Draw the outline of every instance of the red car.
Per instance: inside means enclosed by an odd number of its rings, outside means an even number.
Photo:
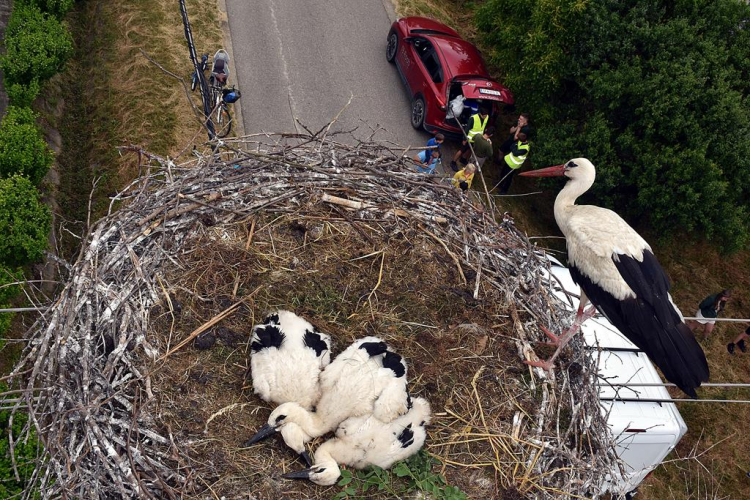
[[[462,39],[456,31],[441,23],[427,18],[417,17],[405,17],[393,23],[387,39],[386,56],[388,61],[396,64],[400,75],[411,97],[411,123],[414,128],[423,128],[430,132],[440,131],[452,136],[464,136],[453,118],[446,118],[450,101],[463,94],[465,108],[459,119],[463,124],[483,105],[491,111],[491,123],[500,111],[502,105],[513,105],[514,99],[510,91],[490,77],[480,53],[474,45]]]

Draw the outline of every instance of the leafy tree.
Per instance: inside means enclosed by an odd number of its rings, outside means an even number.
[[[15,6],[9,19],[5,35],[5,43],[6,53],[0,60],[6,83],[9,88],[14,83],[27,84],[35,80],[40,82],[49,79],[62,69],[66,61],[72,53],[73,47],[72,37],[64,24],[54,16],[41,12],[37,6],[21,4]]]
[[[3,236],[0,240],[0,263],[12,266],[23,265],[41,259],[47,246],[47,240],[51,224],[51,216],[48,207],[39,201],[39,193],[29,180],[17,175],[9,178],[0,180],[0,232]]]
[[[8,177],[15,174],[22,175],[29,178],[34,184],[38,184],[46,174],[53,160],[53,155],[42,136],[41,131],[35,123],[36,116],[30,108],[21,108],[14,106],[7,107],[7,113],[0,123],[0,177]]]
[[[31,5],[35,6],[44,12],[47,12],[56,16],[61,17],[67,13],[72,7],[76,0],[16,0],[15,5]]]
[[[533,156],[536,164],[551,164],[579,156],[589,157],[597,167],[599,177],[591,193],[597,203],[610,206],[637,223],[648,223],[655,231],[665,234],[686,231],[712,238],[727,251],[741,248],[750,238],[750,102],[747,97],[750,89],[750,5],[732,0],[621,1],[617,0],[534,0],[526,2],[489,0],[478,13],[478,23],[492,49],[493,62],[512,61],[503,65],[521,109],[530,111],[538,129]],[[547,45],[535,43],[540,36]]]

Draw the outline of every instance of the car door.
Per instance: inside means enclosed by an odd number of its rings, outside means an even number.
[[[444,78],[442,65],[433,45],[427,38],[420,36],[411,36],[401,47],[399,61],[404,78],[412,95],[422,94],[427,99],[434,102],[436,93],[436,86],[443,83]]]
[[[431,104],[438,104],[435,100],[443,100],[437,97],[441,95],[441,90],[444,85],[444,70],[433,43],[425,37],[415,37],[413,43],[414,51],[417,57],[417,65],[418,73],[415,77],[414,91],[414,95],[418,92],[422,93]]]

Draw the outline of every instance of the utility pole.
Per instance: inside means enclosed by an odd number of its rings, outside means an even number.
[[[198,78],[199,85],[208,132],[209,141],[215,139],[215,129],[211,117],[213,109],[209,94],[209,88],[204,73],[200,69],[187,12],[185,0],[180,0],[180,8],[182,16],[186,40],[193,65]]]

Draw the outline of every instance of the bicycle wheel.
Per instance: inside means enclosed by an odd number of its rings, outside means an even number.
[[[232,126],[232,118],[228,108],[225,104],[220,104],[216,112],[216,121],[215,126],[216,136],[220,138],[224,138],[231,132]]]

